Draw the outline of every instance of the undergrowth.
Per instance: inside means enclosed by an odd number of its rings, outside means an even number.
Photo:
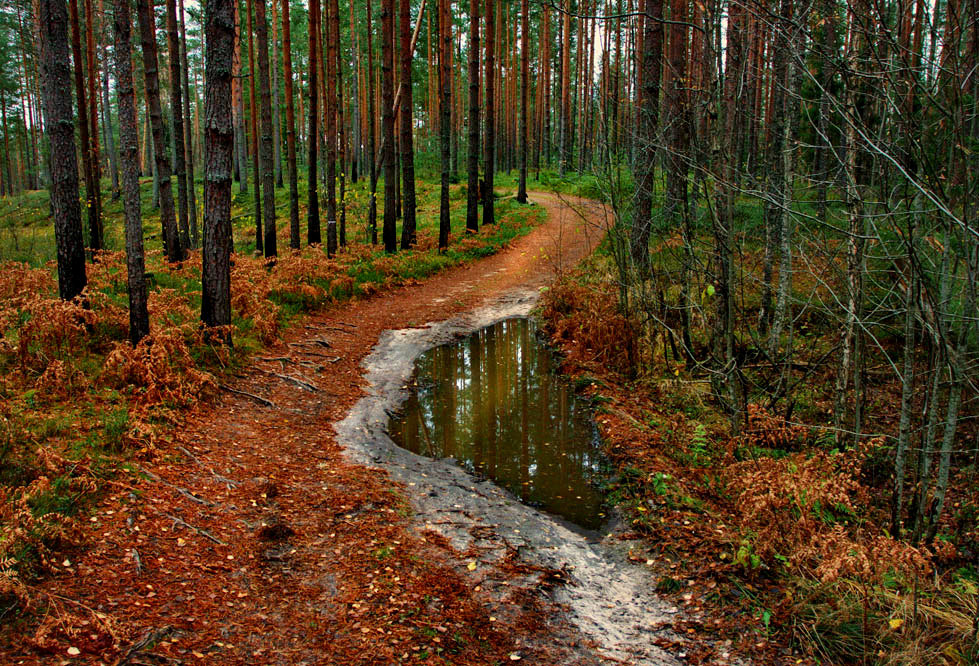
[[[540,308],[546,330],[566,353],[565,370],[580,378],[585,390],[603,397],[598,419],[607,452],[618,472],[610,494],[634,535],[646,537],[650,548],[679,564],[649,584],[661,592],[676,594],[702,588],[704,597],[718,608],[729,635],[752,649],[774,636],[818,663],[917,664],[964,664],[977,662],[976,624],[979,578],[945,540],[920,548],[891,537],[881,526],[888,523],[878,500],[880,478],[868,473],[887,446],[879,437],[847,451],[832,448],[819,428],[792,423],[758,405],[750,405],[747,423],[741,434],[732,437],[728,419],[710,399],[709,380],[692,369],[666,364],[641,336],[638,321],[617,311],[617,285],[608,259],[598,255],[545,292]],[[703,587],[681,585],[676,576],[683,576]],[[777,658],[769,652],[761,660]]]
[[[498,223],[473,236],[454,235],[448,252],[437,252],[438,189],[420,182],[418,247],[389,256],[377,247],[355,240],[330,260],[321,246],[283,253],[273,265],[249,254],[247,209],[235,208],[237,248],[231,275],[233,318],[230,333],[234,346],[221,346],[214,336],[205,336],[200,326],[200,252],[193,252],[181,265],[167,266],[158,248],[147,251],[151,334],[134,348],[129,344],[125,255],[120,251],[99,252],[87,267],[89,283],[84,294],[70,303],[58,300],[53,261],[0,263],[0,618],[7,620],[36,606],[31,583],[57,568],[65,552],[84,545],[80,521],[103,487],[125,477],[131,462],[168,451],[173,432],[180,427],[184,410],[202,400],[254,352],[278,339],[284,329],[304,314],[327,305],[408,284],[448,267],[497,251],[543,218],[544,210],[501,200],[497,206]],[[21,234],[44,237],[46,209],[32,192],[24,201],[14,241],[23,248]],[[362,238],[366,220],[363,185],[350,191],[348,223],[351,239]],[[465,201],[454,199],[453,227],[460,229]],[[121,219],[109,217],[106,225],[109,238],[120,235]]]

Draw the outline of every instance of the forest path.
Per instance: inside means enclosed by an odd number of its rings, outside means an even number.
[[[485,259],[447,270],[423,282],[319,311],[288,331],[283,341],[261,353],[228,389],[195,410],[174,438],[171,455],[143,464],[146,481],[131,489],[119,486],[94,507],[86,539],[90,546],[64,562],[63,574],[49,579],[38,589],[64,602],[34,642],[63,657],[81,652],[74,660],[126,663],[392,663],[429,653],[459,664],[527,659],[532,663],[594,663],[577,642],[581,637],[540,606],[541,595],[524,589],[501,605],[476,593],[482,588],[451,565],[458,558],[443,538],[411,529],[410,508],[385,472],[351,463],[337,444],[333,427],[365,393],[363,362],[384,331],[444,320],[519,288],[538,288],[591,252],[602,236],[605,208],[591,201],[533,192],[531,201],[548,209],[547,220],[506,249]],[[551,586],[553,571],[539,571],[538,586]],[[26,650],[10,657],[30,664],[38,655]],[[506,571],[498,567],[493,575],[505,586]],[[513,575],[532,575],[515,561]]]

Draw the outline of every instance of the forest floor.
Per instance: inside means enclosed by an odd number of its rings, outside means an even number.
[[[139,467],[139,482],[114,482],[90,512],[84,547],[67,553],[58,573],[37,584],[32,591],[44,599],[45,614],[28,641],[11,625],[0,640],[0,661],[7,663],[391,663],[429,659],[456,664],[520,661],[535,663],[592,663],[578,637],[540,593],[515,589],[504,612],[483,594],[470,566],[439,535],[411,528],[411,489],[400,488],[383,471],[352,463],[338,444],[333,427],[365,393],[362,363],[384,330],[424,325],[474,308],[517,287],[541,287],[592,251],[601,237],[602,213],[581,200],[572,209],[566,198],[538,192],[532,199],[549,210],[547,221],[497,255],[444,271],[420,283],[321,310],[290,329],[282,341],[265,350],[214,399],[201,402],[188,416],[170,451]]]

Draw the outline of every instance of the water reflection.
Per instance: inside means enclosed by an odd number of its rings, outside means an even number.
[[[477,331],[458,343],[438,347],[422,355],[416,363],[417,390],[404,407],[402,415],[390,422],[391,437],[402,447],[433,458],[453,457],[470,471],[490,478],[527,502],[588,528],[600,527],[602,496],[594,484],[604,467],[595,442],[595,431],[587,404],[577,399],[572,388],[556,374],[554,354],[537,339],[533,323],[527,319],[511,319]]]

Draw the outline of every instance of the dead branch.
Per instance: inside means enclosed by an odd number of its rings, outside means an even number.
[[[220,388],[231,393],[250,398],[262,405],[268,407],[275,409],[277,408],[273,402],[267,399],[257,395],[231,387],[225,384],[219,384]]]
[[[178,517],[167,513],[163,513],[169,518],[176,523],[194,531],[215,543],[226,547],[227,543],[216,537],[206,530],[190,524]]]
[[[270,371],[269,370],[260,370],[281,380],[289,382],[294,384],[301,389],[314,393],[319,391],[319,388],[312,384],[299,378]]]
[[[152,480],[162,484],[174,490],[186,498],[194,502],[207,506],[216,506],[216,504],[196,495],[190,491],[174,484],[166,480],[154,473],[142,467],[139,469]]]
[[[210,473],[215,480],[233,486],[239,485],[239,482],[225,477],[216,473],[209,467],[204,464],[191,452],[186,448],[182,446],[177,446],[178,449],[193,460],[196,464]]]

